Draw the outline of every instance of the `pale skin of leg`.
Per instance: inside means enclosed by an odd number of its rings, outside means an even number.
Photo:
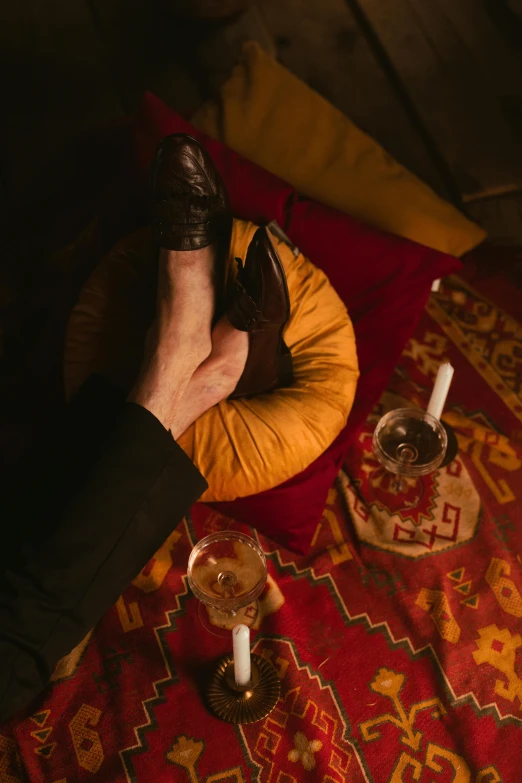
[[[160,250],[156,320],[149,336],[146,353],[139,376],[127,399],[148,409],[176,439],[200,416],[233,392],[243,371],[248,353],[248,335],[233,328],[224,316],[211,331],[215,302],[215,290],[213,280],[215,250],[213,246],[192,251]]]

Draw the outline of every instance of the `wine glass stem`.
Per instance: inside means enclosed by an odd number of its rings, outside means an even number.
[[[405,483],[403,474],[399,471],[396,475],[395,482],[395,490],[398,494],[399,493],[403,492],[405,488]]]

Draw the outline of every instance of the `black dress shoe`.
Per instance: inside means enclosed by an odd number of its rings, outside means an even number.
[[[290,315],[290,302],[284,269],[265,228],[261,227],[256,232],[249,246],[244,264],[238,258],[239,269],[234,293],[227,310],[228,319],[235,328],[249,333],[249,351],[245,368],[236,388],[230,399],[261,394],[292,383],[293,373],[291,354],[283,339],[283,332]]]

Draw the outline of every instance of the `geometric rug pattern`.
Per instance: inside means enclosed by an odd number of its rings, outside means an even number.
[[[522,326],[457,276],[451,278],[433,295],[383,397],[350,452],[329,498],[308,556],[299,557],[258,535],[267,557],[269,575],[252,636],[253,650],[273,662],[281,682],[281,696],[274,711],[260,723],[239,727],[220,722],[207,711],[201,691],[216,659],[230,650],[230,643],[203,630],[186,579],[187,558],[195,541],[213,531],[230,527],[252,533],[248,528],[197,505],[82,644],[58,665],[49,688],[25,714],[0,728],[0,783],[158,782],[181,783],[413,783],[520,783],[522,728]],[[444,418],[456,432],[460,450],[455,461],[426,478],[418,507],[391,512],[394,486],[372,455],[371,440],[376,421],[388,410],[400,406],[426,407],[440,361],[451,361],[455,374]]]

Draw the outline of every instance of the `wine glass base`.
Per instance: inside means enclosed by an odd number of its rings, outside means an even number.
[[[440,466],[441,468],[445,467],[455,459],[458,453],[458,443],[455,432],[451,426],[445,422],[441,420],[441,423],[446,432],[448,443],[445,456]]]
[[[425,488],[423,477],[403,477],[403,489],[397,489],[397,475],[389,472],[384,467],[380,466],[370,473],[369,482],[369,487],[374,500],[381,506],[387,509],[391,514],[416,508],[424,496]]]
[[[207,606],[200,602],[198,606],[198,616],[202,625],[209,633],[222,638],[230,638],[231,631],[237,624],[243,624],[249,627],[253,626],[259,614],[259,609],[258,600],[246,606],[239,609],[233,614],[225,613]]]

